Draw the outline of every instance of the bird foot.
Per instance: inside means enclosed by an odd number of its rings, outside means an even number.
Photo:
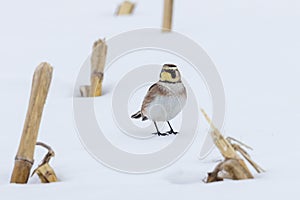
[[[156,133],[152,133],[155,135],[162,136],[168,136],[168,134],[166,133],[155,132]]]
[[[172,134],[176,135],[179,133],[172,130],[171,130],[167,132],[170,136]]]

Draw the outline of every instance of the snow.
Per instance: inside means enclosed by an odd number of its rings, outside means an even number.
[[[255,180],[237,181],[228,181],[210,184],[203,184],[202,180],[213,168],[221,157],[216,151],[204,160],[199,160],[198,157],[204,137],[208,127],[204,119],[200,117],[198,137],[184,156],[171,166],[154,173],[137,175],[121,173],[104,166],[95,160],[83,147],[77,134],[73,117],[72,97],[74,83],[81,66],[90,53],[92,42],[101,37],[109,38],[122,32],[145,27],[160,27],[162,15],[162,0],[139,0],[134,15],[129,17],[117,17],[113,15],[119,0],[61,1],[40,1],[2,1],[0,8],[1,35],[0,40],[0,95],[1,99],[0,170],[0,189],[1,199],[52,199],[56,198],[93,199],[199,199],[203,198],[218,199],[260,199],[264,198],[281,199],[296,199],[300,193],[297,186],[299,181],[300,153],[298,127],[300,119],[300,95],[298,91],[300,69],[298,56],[300,48],[299,10],[300,4],[298,0],[251,0],[229,1],[215,0],[207,1],[201,0],[175,1],[174,30],[191,37],[203,47],[216,64],[224,84],[226,96],[226,121],[222,132],[239,139],[253,147],[252,157],[268,172],[259,175],[255,174]],[[39,132],[39,140],[51,145],[56,152],[56,156],[51,163],[61,182],[50,184],[38,184],[38,177],[33,177],[28,185],[9,184],[15,156],[26,113],[33,71],[41,61],[47,61],[54,66],[54,76]],[[143,145],[148,145],[140,152],[148,152],[152,146],[148,144],[130,146],[124,136],[111,135],[110,139],[129,151],[139,150]],[[173,138],[156,138],[154,150],[171,142]],[[203,90],[201,106],[210,110],[206,91]],[[43,149],[37,148],[35,166],[40,161],[44,153]],[[135,59],[141,64],[144,60],[138,56],[130,55],[126,62]],[[109,104],[109,95],[105,95],[98,103]],[[112,85],[107,79],[104,86],[108,93]]]

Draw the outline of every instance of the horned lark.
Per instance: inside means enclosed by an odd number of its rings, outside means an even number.
[[[178,134],[173,129],[169,121],[175,117],[183,108],[186,102],[187,96],[185,87],[181,80],[181,76],[179,71],[176,65],[170,64],[164,64],[160,74],[160,80],[156,83],[151,86],[148,91],[142,103],[141,110],[131,116],[131,118],[139,119],[140,117],[143,121],[148,119],[154,122],[155,127],[157,132],[153,134],[156,134],[160,136],[165,136],[169,134]],[[167,122],[171,130],[165,133],[161,133],[158,128],[156,122],[161,122],[159,121]]]

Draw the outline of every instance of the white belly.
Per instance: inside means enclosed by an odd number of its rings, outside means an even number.
[[[186,102],[186,96],[181,94],[182,95],[161,96],[157,96],[149,106],[145,109],[145,113],[144,113],[150,120],[155,121],[168,121],[172,119],[178,115],[178,113],[180,113],[184,106]],[[177,87],[176,90],[178,89]]]

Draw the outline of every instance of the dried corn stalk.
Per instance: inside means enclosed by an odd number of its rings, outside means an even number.
[[[43,143],[39,142],[37,142],[36,145],[42,146],[48,150],[48,152],[45,156],[41,163],[33,172],[31,176],[35,175],[36,173],[39,177],[42,183],[46,183],[57,182],[57,177],[53,169],[49,164],[50,159],[55,156],[55,154],[51,147]]]
[[[165,32],[170,32],[172,29],[173,10],[173,2],[175,1],[171,0],[164,0],[164,9],[163,18],[162,31]]]
[[[34,73],[33,78],[30,99],[21,139],[16,157],[15,158],[15,163],[13,171],[11,178],[11,183],[19,183],[23,184],[27,183],[30,173],[30,171],[34,161],[33,160],[36,140],[37,140],[38,133],[43,111],[48,92],[52,78],[53,68],[47,63],[41,63],[36,69]]]
[[[243,159],[239,156],[237,152],[238,152],[255,168],[258,173],[265,171],[260,167],[251,159],[249,155],[240,145],[232,143],[233,141],[247,147],[246,145],[238,141],[233,138],[224,138],[218,129],[212,124],[211,120],[203,109],[201,111],[206,119],[210,125],[212,130],[211,135],[215,144],[221,153],[225,160],[218,164],[213,172],[209,173],[206,182],[208,183],[210,182],[221,181],[225,178],[227,178],[235,180],[250,179],[254,178]]]
[[[101,96],[102,94],[102,85],[104,70],[106,59],[107,50],[107,46],[105,40],[98,39],[93,45],[93,49],[91,57],[91,70],[90,81],[91,85],[89,86],[81,86],[80,89],[81,96],[86,97],[92,97]]]
[[[135,4],[129,1],[124,1],[123,3],[119,5],[117,11],[116,10],[116,15],[128,15],[132,14],[133,10],[134,10]]]

